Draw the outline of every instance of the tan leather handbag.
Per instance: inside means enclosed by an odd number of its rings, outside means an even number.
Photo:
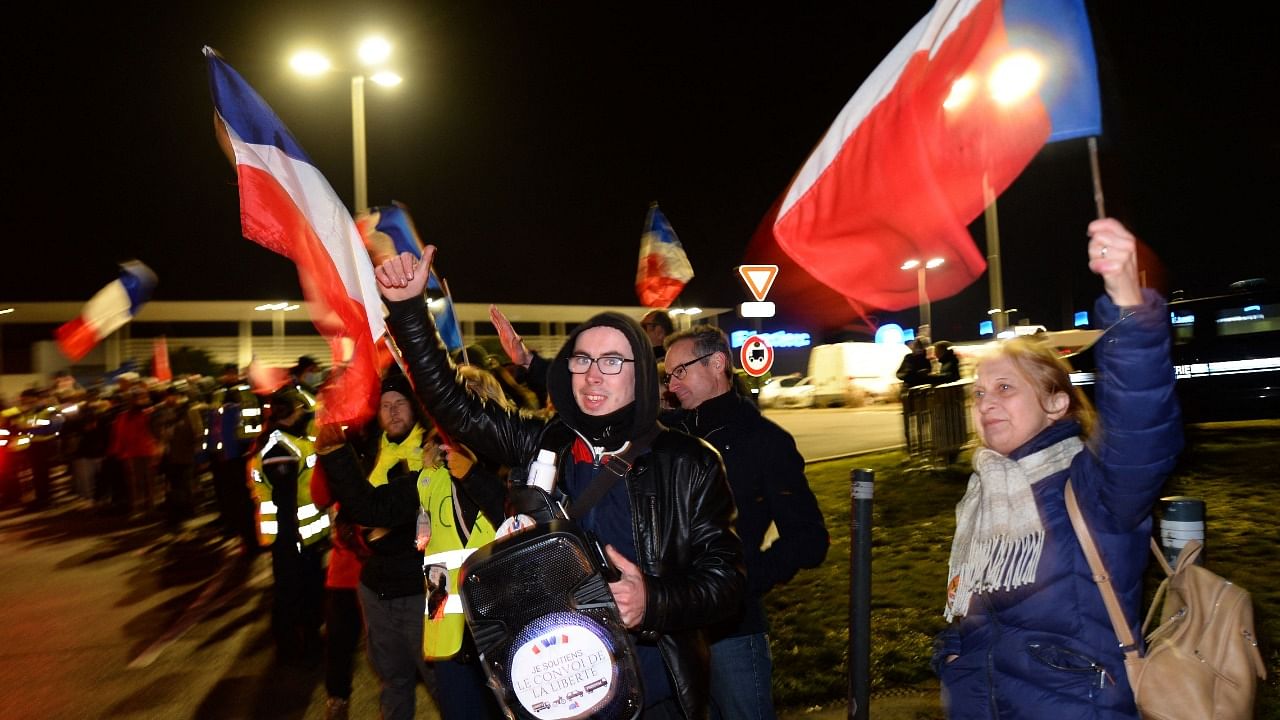
[[[1066,488],[1066,502],[1071,521],[1097,583],[1125,657],[1125,667],[1141,717],[1150,720],[1245,720],[1252,717],[1258,679],[1265,678],[1265,666],[1257,646],[1250,593],[1195,563],[1203,547],[1193,540],[1180,552],[1176,568],[1170,568],[1153,538],[1152,550],[1167,576],[1157,591],[1142,628],[1147,646],[1145,655],[1140,654],[1102,560],[1068,481]],[[1159,626],[1147,633],[1159,610]]]

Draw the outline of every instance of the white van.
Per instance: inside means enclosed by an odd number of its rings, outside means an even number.
[[[845,342],[814,346],[810,354],[808,372],[814,386],[814,404],[818,406],[857,406],[872,402],[897,399],[900,383],[896,375],[903,358],[909,351],[905,344],[885,344],[865,342]]]

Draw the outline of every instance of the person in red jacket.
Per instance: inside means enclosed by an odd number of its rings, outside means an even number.
[[[108,454],[119,460],[127,480],[128,494],[131,518],[139,516],[144,512],[149,516],[155,513],[155,484],[154,465],[156,458],[156,443],[151,429],[152,413],[151,400],[148,392],[143,387],[132,387],[126,396],[126,408],[115,418]]]

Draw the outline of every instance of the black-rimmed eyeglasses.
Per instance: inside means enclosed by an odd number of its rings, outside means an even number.
[[[568,357],[567,362],[569,371],[573,374],[586,374],[593,363],[596,365],[600,372],[605,375],[616,375],[620,374],[625,364],[635,362],[635,360],[614,356],[605,356],[597,358],[584,354],[575,354]]]
[[[689,367],[710,357],[716,353],[714,351],[675,366],[670,372],[664,374],[661,380],[664,385],[669,383],[672,378],[683,381],[685,377]]]

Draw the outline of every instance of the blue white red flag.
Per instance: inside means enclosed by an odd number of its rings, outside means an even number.
[[[424,246],[407,209],[397,202],[392,205],[374,207],[357,215],[357,223],[371,257],[377,261],[387,256],[408,252],[421,259]],[[451,352],[463,347],[462,335],[450,295],[433,268],[431,267],[427,285],[428,306],[441,338]]]
[[[636,284],[636,291],[642,306],[667,309],[694,275],[693,270],[680,242],[670,224],[655,202],[649,208],[641,238]]]
[[[119,278],[105,286],[88,301],[78,317],[64,324],[55,331],[55,338],[59,348],[68,359],[74,362],[80,360],[102,340],[130,321],[150,298],[157,281],[155,274],[143,262],[132,260],[122,264]]]
[[[339,381],[322,391],[325,422],[355,424],[372,416],[379,383],[374,342],[386,332],[372,266],[354,222],[335,192],[282,122],[251,86],[210,48],[206,48],[211,88],[219,123],[219,139],[234,158],[238,177],[242,231],[245,237],[294,261],[313,322],[330,343],[334,367],[344,368]]]
[[[898,268],[908,259],[944,258],[945,265],[929,277],[929,294],[938,299],[957,293],[983,274],[986,264],[966,228],[1000,192],[1008,187],[1046,142],[1100,133],[1101,125],[1095,60],[1087,17],[1080,0],[940,0],[865,80],[794,178],[782,199],[772,229],[776,244],[799,266],[823,284],[855,303],[894,311],[917,304],[917,277]]]

